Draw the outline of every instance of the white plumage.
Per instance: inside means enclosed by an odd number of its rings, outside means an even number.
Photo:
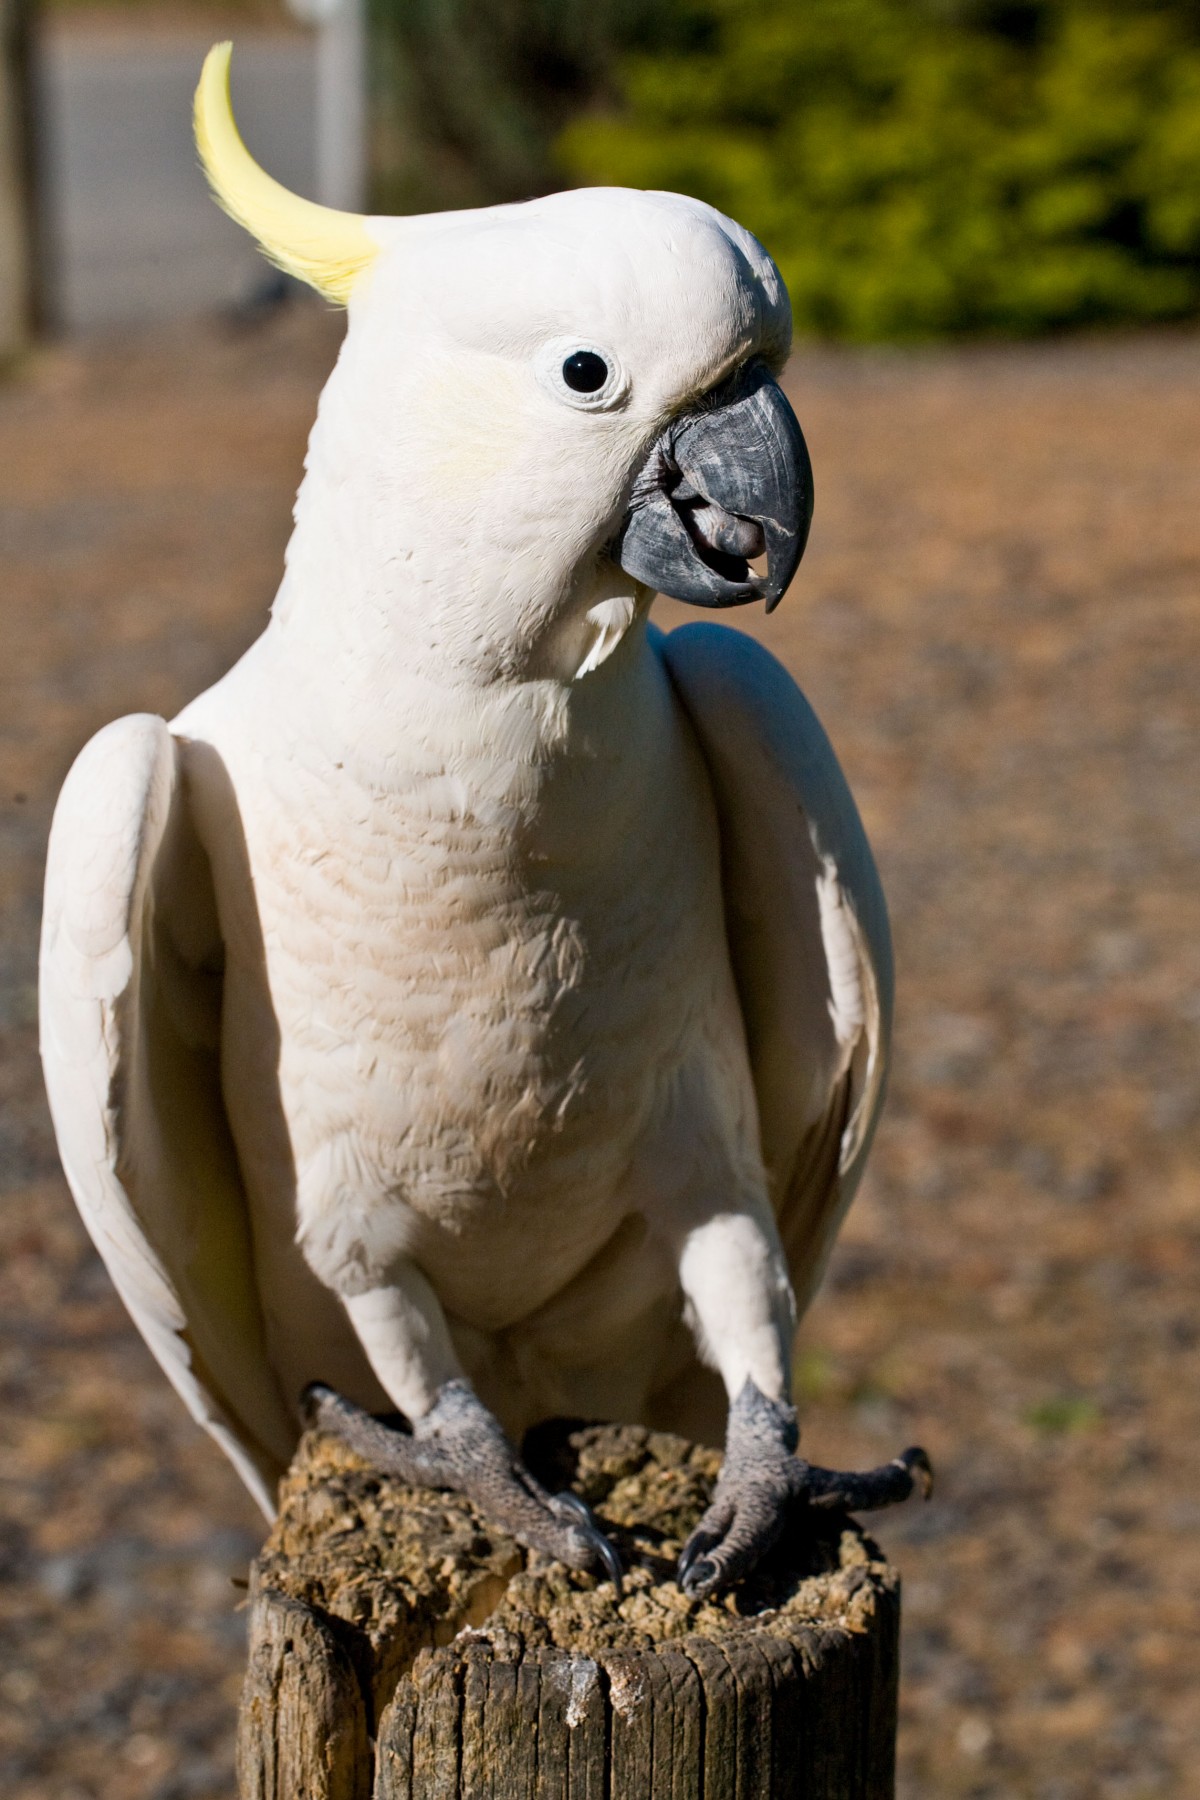
[[[696,1366],[696,1345],[733,1397],[749,1376],[765,1395],[786,1398],[794,1305],[808,1300],[866,1154],[883,1087],[891,991],[885,906],[856,810],[820,725],[780,665],[749,639],[710,624],[661,635],[647,621],[650,593],[605,553],[648,449],[665,422],[755,355],[777,364],[787,348],[787,298],[762,248],[710,209],[674,196],[593,190],[478,214],[364,222],[380,253],[352,290],[348,338],[319,405],[284,578],[268,630],[233,670],[169,724],[143,715],[110,724],[84,750],[67,780],[51,832],[42,962],[42,1042],[53,1116],[71,1189],[122,1296],[167,1375],[267,1508],[296,1436],[300,1389],[320,1378],[367,1406],[424,1415],[444,1382],[464,1373],[511,1432],[552,1412],[639,1418],[711,1433],[719,1416]],[[606,357],[618,398],[563,395],[555,370],[580,345]]]

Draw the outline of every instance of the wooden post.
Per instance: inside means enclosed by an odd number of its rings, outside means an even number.
[[[528,1554],[490,1529],[461,1497],[401,1487],[372,1473],[334,1441],[308,1434],[285,1482],[281,1515],[251,1574],[249,1665],[239,1723],[238,1759],[241,1800],[711,1800],[890,1800],[894,1784],[899,1583],[869,1539],[844,1515],[817,1515],[756,1576],[716,1603],[689,1603],[670,1577],[679,1547],[706,1500],[720,1462],[716,1453],[639,1427],[541,1427],[526,1454],[544,1481],[582,1493],[610,1532],[629,1572],[620,1605],[611,1588]]]
[[[31,8],[28,0],[0,0],[0,366],[29,348],[39,310],[34,181],[31,52]]]

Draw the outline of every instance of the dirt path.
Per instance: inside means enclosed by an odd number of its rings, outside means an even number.
[[[821,1461],[872,1460],[921,1439],[939,1462],[938,1501],[880,1524],[905,1577],[907,1636],[901,1791],[912,1800],[1144,1800],[1200,1794],[1200,1318],[1200,788],[1200,343],[1184,337],[1028,350],[802,358],[791,383],[818,470],[817,527],[798,590],[760,631],[802,678],[842,753],[874,836],[893,907],[900,986],[896,1077],[872,1172],[801,1342],[806,1447]],[[41,853],[54,794],[74,752],[96,726],[128,709],[170,711],[222,670],[259,627],[275,583],[314,395],[335,348],[336,326],[314,308],[242,338],[208,334],[54,358],[0,395],[0,594],[7,693],[0,719],[4,923],[1,941],[0,1358],[5,1448],[0,1474],[0,1788],[10,1800],[228,1800],[242,1633],[232,1586],[258,1536],[255,1514],[217,1453],[195,1432],[128,1325],[72,1213],[55,1165],[36,1069],[32,990]]]

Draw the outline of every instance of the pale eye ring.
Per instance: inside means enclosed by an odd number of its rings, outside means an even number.
[[[554,398],[575,410],[594,412],[613,410],[623,405],[628,395],[629,383],[618,359],[611,350],[586,340],[563,336],[543,343],[536,357],[536,372],[541,385]]]

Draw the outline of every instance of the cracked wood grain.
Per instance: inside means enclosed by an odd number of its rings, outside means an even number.
[[[708,1498],[719,1463],[715,1453],[637,1427],[564,1428],[540,1439],[546,1476],[583,1494],[618,1544],[627,1570],[624,1594],[527,1553],[496,1534],[459,1496],[398,1487],[329,1440],[308,1436],[284,1485],[282,1512],[253,1572],[249,1664],[240,1720],[239,1760],[242,1800],[634,1800],[891,1800],[893,1780],[899,1605],[896,1579],[864,1533],[845,1517],[815,1517],[756,1574],[719,1602],[690,1602],[671,1578],[677,1550]]]

